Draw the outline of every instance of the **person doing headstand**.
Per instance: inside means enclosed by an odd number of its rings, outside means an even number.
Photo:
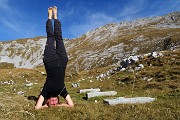
[[[37,102],[35,106],[35,109],[39,109],[47,107],[55,106],[74,107],[73,101],[67,91],[64,83],[65,71],[68,60],[67,54],[65,48],[63,41],[62,36],[61,24],[57,17],[57,7],[55,6],[53,7],[49,7],[48,10],[48,19],[46,23],[47,40],[44,52],[44,56],[43,60],[45,67],[47,75],[45,83],[42,90],[40,94]],[[68,103],[59,103],[59,95],[63,97],[66,101]],[[54,31],[53,33],[52,20],[52,16],[54,20]],[[56,43],[56,48],[55,45],[55,41]]]

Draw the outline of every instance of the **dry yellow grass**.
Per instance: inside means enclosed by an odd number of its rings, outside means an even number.
[[[109,76],[110,78],[105,78],[101,80],[97,80],[94,78],[88,78],[89,75],[96,75],[105,72],[109,68],[101,68],[87,71],[83,71],[79,73],[79,77],[73,77],[77,78],[72,81],[66,81],[67,90],[68,90],[74,101],[75,107],[71,109],[67,108],[58,107],[45,109],[36,111],[34,109],[35,101],[31,100],[28,100],[28,96],[38,97],[40,89],[45,81],[46,76],[42,75],[40,71],[44,72],[44,68],[39,67],[35,69],[1,69],[0,76],[0,81],[4,82],[5,81],[13,80],[14,84],[7,85],[9,84],[0,85],[0,119],[31,120],[47,120],[52,119],[57,120],[61,119],[78,120],[110,120],[126,120],[131,119],[135,120],[158,119],[169,119],[173,120],[179,119],[180,113],[180,85],[179,64],[180,62],[179,51],[175,51],[173,52],[166,52],[164,57],[151,60],[148,58],[141,60],[140,63],[143,63],[146,67],[140,71],[136,71],[135,74],[127,71],[119,72]],[[155,102],[144,104],[121,104],[113,106],[108,105],[103,103],[103,98],[109,98],[120,97],[132,97],[147,96],[156,98]],[[76,93],[81,89],[86,88],[92,88],[100,87],[102,91],[110,90],[114,90],[118,92],[117,96],[111,97],[100,97],[92,98],[88,100],[84,100],[85,94]],[[76,82],[84,77],[84,80],[79,82],[80,87],[74,88],[70,84]],[[142,80],[143,77],[153,78],[149,82]],[[31,87],[27,87],[25,84],[30,83],[28,82],[35,83]],[[25,91],[25,93],[21,95],[16,94],[20,91]],[[154,65],[148,68],[148,64]],[[124,81],[124,84],[120,84],[120,82]],[[158,65],[159,60],[161,61]],[[163,65],[159,65],[160,63]]]

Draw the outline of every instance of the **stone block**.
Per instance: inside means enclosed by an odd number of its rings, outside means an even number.
[[[115,91],[106,91],[104,92],[94,92],[86,93],[86,97],[87,99],[92,97],[105,96],[112,96],[117,94],[117,92]]]
[[[79,90],[79,94],[80,93],[93,92],[99,92],[101,90],[98,88],[93,88],[89,89],[83,89]]]
[[[123,104],[129,104],[142,103],[146,103],[150,102],[155,101],[155,98],[147,97],[137,97],[131,98],[119,97],[115,99],[104,99],[104,102],[110,105]]]

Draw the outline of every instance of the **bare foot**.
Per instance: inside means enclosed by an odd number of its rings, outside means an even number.
[[[54,19],[57,19],[57,7],[55,5],[53,8]]]
[[[52,19],[52,9],[54,8],[50,7],[48,9],[48,19]]]

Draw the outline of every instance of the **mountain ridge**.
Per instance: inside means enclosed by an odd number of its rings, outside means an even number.
[[[87,70],[100,67],[113,66],[117,65],[123,58],[138,54],[143,54],[155,51],[165,50],[169,50],[178,49],[180,45],[179,41],[180,25],[180,12],[174,12],[166,15],[150,18],[144,18],[128,22],[112,23],[106,25],[96,29],[92,30],[77,38],[69,40],[68,39],[64,40],[66,48],[68,53],[69,59],[67,71],[72,72],[78,72],[83,70]],[[0,42],[0,62],[14,63],[14,67],[21,68],[32,68],[43,65],[42,61],[44,48],[46,40],[46,37],[39,37],[35,38],[30,38],[12,41]],[[167,45],[165,49],[165,44]]]

